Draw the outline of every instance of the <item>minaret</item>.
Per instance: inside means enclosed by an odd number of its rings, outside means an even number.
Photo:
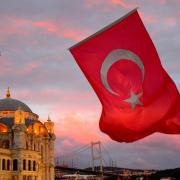
[[[48,119],[47,120],[44,124],[47,129],[49,134],[53,135],[54,133],[54,122],[52,122],[48,114]]]
[[[12,150],[13,148],[12,155],[12,159],[15,160],[16,160],[17,171],[16,174],[18,174],[18,180],[21,180],[22,175],[23,161],[23,155],[24,155],[22,150],[25,150],[26,148],[26,134],[25,117],[25,112],[21,109],[20,105],[14,113],[14,124],[12,128]],[[6,98],[11,98],[10,93],[9,86],[6,93]]]
[[[11,97],[10,92],[10,88],[8,86],[6,93],[6,98],[10,98]]]
[[[50,144],[49,147],[46,147],[46,152],[50,154],[49,155],[48,158],[50,159],[46,159],[46,163],[47,161],[49,165],[48,170],[49,168],[49,174],[50,180],[54,180],[54,175],[55,177],[54,170],[55,165],[54,160],[55,162],[54,155],[54,143],[56,136],[55,138],[54,129],[54,121],[53,123],[48,115],[48,118],[46,122],[44,124],[48,131],[49,135],[49,140]]]

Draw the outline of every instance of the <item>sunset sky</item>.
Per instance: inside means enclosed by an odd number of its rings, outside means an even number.
[[[160,57],[163,66],[180,89],[180,0],[73,0],[0,0],[0,49],[1,53],[0,60],[0,98],[5,98],[6,87],[10,86],[12,98],[18,99],[24,102],[31,108],[33,112],[39,114],[40,120],[45,121],[49,114],[51,118],[55,123],[56,141],[56,154],[62,156],[93,141],[101,141],[108,151],[111,157],[119,167],[138,168],[161,168],[159,169],[180,167],[180,135],[165,135],[157,133],[136,142],[127,144],[114,142],[106,135],[100,132],[98,125],[101,112],[101,105],[96,95],[82,73],[68,50],[69,47],[92,34],[113,21],[119,18],[134,8],[139,7],[138,11],[155,45]],[[84,166],[89,166],[90,152],[87,151],[81,158],[75,157],[74,162],[79,165]],[[104,152],[104,158],[107,158]]]

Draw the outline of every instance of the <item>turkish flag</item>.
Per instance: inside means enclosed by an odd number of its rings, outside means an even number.
[[[155,132],[178,134],[180,133],[180,95],[174,83],[163,68],[155,48],[138,14],[137,10],[133,10],[127,15],[86,39],[70,48],[70,51],[83,72],[98,96],[103,108],[100,120],[100,129],[107,134],[114,140],[121,142],[131,142],[142,138]]]

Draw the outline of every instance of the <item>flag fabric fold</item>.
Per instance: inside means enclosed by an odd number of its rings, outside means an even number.
[[[142,138],[155,132],[159,132],[171,134],[180,134],[180,96],[175,84],[163,68],[154,45],[145,28],[140,18],[136,9],[127,15],[81,42],[70,48],[70,51],[81,69],[93,88],[102,104],[102,112],[99,124],[102,131],[110,136],[114,140],[121,142],[131,142]]]

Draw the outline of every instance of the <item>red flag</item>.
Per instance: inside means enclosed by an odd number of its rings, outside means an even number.
[[[154,46],[138,14],[137,10],[133,10],[132,12],[88,38],[70,48],[70,50],[84,74],[94,89],[100,100],[103,108],[100,120],[100,129],[107,134],[114,140],[121,142],[131,142],[139,139],[156,132],[168,133],[175,134],[180,133],[180,95],[175,85],[163,68],[160,62],[158,55]]]

